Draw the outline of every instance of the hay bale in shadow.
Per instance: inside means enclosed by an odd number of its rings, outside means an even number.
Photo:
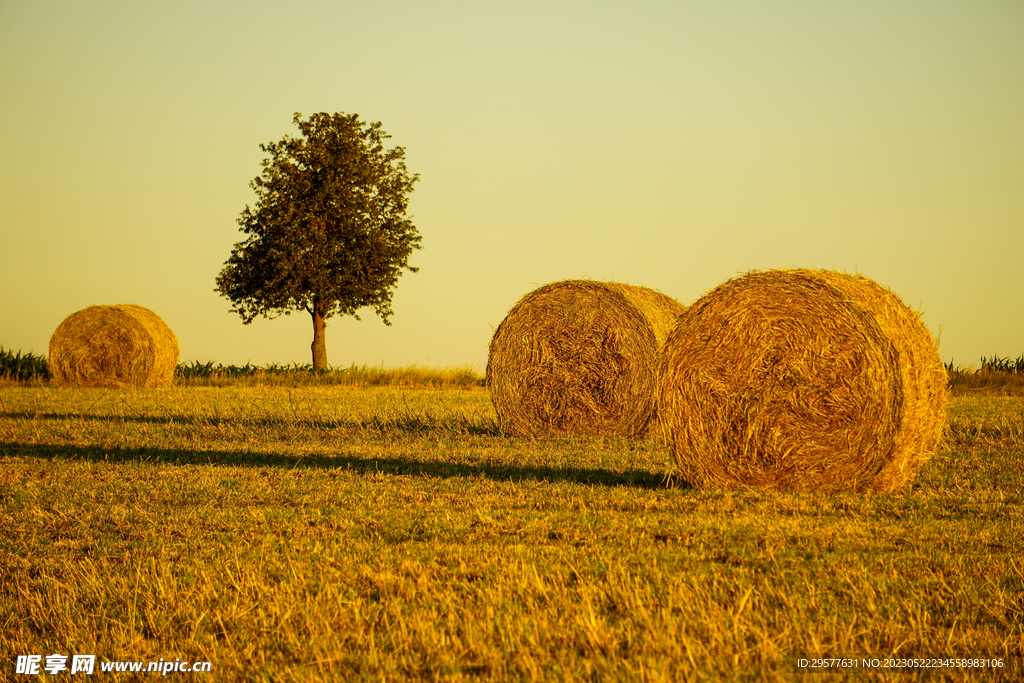
[[[541,437],[573,434],[639,436],[645,433],[654,411],[658,351],[676,318],[684,309],[676,300],[652,289],[619,283],[572,280],[545,285],[529,293],[514,306],[492,336],[486,375],[493,404],[503,429],[510,434]]]
[[[141,306],[126,304],[111,306],[93,306],[69,315],[56,329],[50,340],[48,363],[53,383],[59,386],[76,387],[158,387],[171,385],[179,353],[177,338],[163,320],[152,311]]]
[[[658,399],[659,433],[674,457],[683,478],[699,487],[752,487],[798,491],[894,491],[910,481],[916,469],[936,452],[945,420],[946,374],[933,340],[919,316],[890,291],[863,277],[827,271],[797,269],[753,272],[723,284],[697,301],[681,316],[660,354]]]

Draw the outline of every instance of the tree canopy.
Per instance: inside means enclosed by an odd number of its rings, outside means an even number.
[[[314,321],[313,364],[319,370],[327,367],[324,331],[326,318],[336,315],[356,315],[359,308],[372,307],[385,324],[390,324],[392,293],[403,270],[417,271],[407,263],[413,250],[420,249],[421,237],[407,214],[408,198],[419,175],[407,172],[404,147],[384,148],[384,141],[390,137],[378,123],[364,123],[355,115],[317,113],[304,120],[298,112],[292,119],[303,135],[259,145],[270,156],[262,161],[263,172],[250,183],[257,195],[255,208],[246,207],[237,221],[247,240],[237,243],[216,281],[216,291],[229,299],[246,325],[260,315],[272,318],[296,310],[307,310]]]

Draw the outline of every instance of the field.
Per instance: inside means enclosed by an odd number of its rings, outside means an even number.
[[[942,453],[921,470],[910,489],[898,495],[837,495],[695,490],[673,479],[665,452],[656,441],[598,438],[535,441],[502,435],[484,389],[231,383],[220,386],[182,386],[153,390],[58,390],[43,383],[0,385],[0,677],[14,678],[17,655],[96,654],[97,660],[210,661],[211,673],[175,674],[174,679],[231,681],[528,680],[773,681],[806,680],[1023,680],[1024,658],[1024,397],[955,396]],[[997,658],[1002,668],[869,669],[822,675],[797,666],[799,658],[853,656],[859,658]],[[98,673],[99,680],[153,680],[154,674]]]

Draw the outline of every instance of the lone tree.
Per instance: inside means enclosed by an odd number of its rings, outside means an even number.
[[[303,137],[286,136],[279,142],[259,145],[270,156],[262,161],[263,173],[250,184],[258,196],[255,208],[246,207],[237,221],[247,240],[237,243],[216,281],[216,291],[231,300],[233,307],[247,325],[260,315],[272,318],[298,310],[308,311],[313,323],[312,359],[315,370],[328,369],[325,339],[326,319],[334,315],[354,315],[362,307],[372,306],[385,324],[390,325],[392,291],[403,269],[417,271],[407,263],[412,251],[420,248],[421,238],[407,214],[408,196],[419,176],[407,173],[402,146],[385,151],[383,141],[389,137],[379,123],[362,123],[356,115],[317,113],[304,120],[298,112],[293,119]]]

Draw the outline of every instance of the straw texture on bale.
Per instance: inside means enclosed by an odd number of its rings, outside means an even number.
[[[893,491],[908,483],[918,467],[935,453],[945,421],[946,375],[935,344],[921,319],[892,292],[864,277],[819,270],[777,270],[750,273],[719,286],[694,303],[680,318],[660,353],[658,401],[659,433],[671,451],[684,479],[699,487],[751,487],[797,491]]]
[[[59,386],[76,387],[131,387],[144,388],[171,385],[179,353],[177,338],[162,319],[149,309],[135,305],[125,304],[112,306],[93,306],[69,315],[52,334],[49,347],[49,366],[52,382]]]
[[[683,308],[676,300],[652,289],[618,283],[570,280],[546,285],[529,293],[513,307],[492,336],[486,375],[491,398],[502,428],[508,433],[525,436],[604,435],[639,436],[645,433],[654,413],[657,376],[657,352]]]

